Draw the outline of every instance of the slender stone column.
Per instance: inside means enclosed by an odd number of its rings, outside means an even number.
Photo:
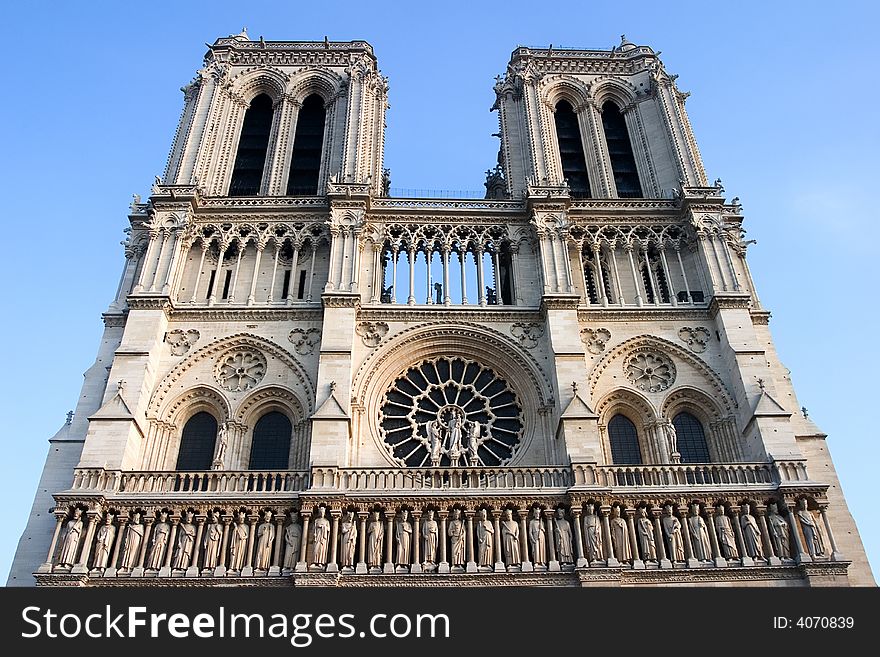
[[[316,256],[316,244],[313,242],[310,243],[310,262],[307,286],[307,291],[306,302],[312,302],[312,295],[314,275]]]
[[[383,272],[381,264],[381,248],[372,242],[373,264],[373,280],[370,301],[370,303],[378,303],[384,282]]]
[[[432,278],[431,263],[433,252],[430,246],[426,245],[425,253],[426,261],[426,288],[427,294],[425,303],[429,305],[433,304],[432,289]]]
[[[142,265],[137,277],[136,283],[132,291],[135,293],[142,292],[146,286],[147,272],[153,256],[153,252],[155,248],[155,244],[159,235],[159,231],[150,230],[146,250],[143,256]]]
[[[501,275],[498,250],[496,246],[493,252],[494,276],[493,275],[496,291],[496,302],[499,306],[503,305]]]
[[[160,268],[168,236],[168,231],[164,228],[160,230],[161,238],[161,242],[158,255],[155,266],[153,270],[150,284],[149,291],[155,291],[155,287],[157,280],[159,269]]]
[[[415,305],[416,301],[415,297],[414,280],[414,273],[416,258],[416,251],[414,247],[410,246],[408,253],[409,261],[409,293],[407,299],[407,305]]]
[[[448,512],[444,510],[438,511],[439,523],[439,531],[438,542],[439,552],[438,573],[449,573],[449,564],[447,560],[447,518]]]
[[[166,547],[166,553],[162,568],[159,570],[158,577],[171,577],[171,565],[175,544],[175,540],[178,527],[180,521],[180,517],[175,515],[170,518],[171,522],[171,529],[169,534],[168,543]]]
[[[635,300],[637,306],[643,306],[643,298],[641,294],[641,288],[633,258],[632,252],[634,248],[632,244],[625,244],[625,250],[628,257],[635,291],[636,295]]]
[[[338,553],[338,538],[339,522],[341,514],[341,509],[333,509],[330,511],[332,519],[330,542],[330,557],[327,565],[326,572],[338,572],[339,568],[337,559]]]
[[[392,274],[391,303],[396,303],[397,289],[397,268],[399,253],[398,247],[394,247],[392,251]]]
[[[493,510],[492,513],[495,535],[494,546],[495,557],[494,572],[505,572],[506,570],[502,555],[502,554],[500,520],[501,512],[498,510]]]
[[[527,518],[529,513],[528,509],[517,509],[520,525],[520,542],[521,558],[522,572],[530,572],[534,570],[533,564],[530,560],[528,546],[529,545],[528,536]]]
[[[462,305],[467,305],[468,303],[466,287],[466,259],[467,251],[459,251],[460,272],[461,276],[461,289]]]
[[[393,524],[395,512],[391,511],[385,511],[386,524],[385,539],[386,543],[385,546],[386,550],[385,557],[385,562],[383,568],[383,572],[387,574],[393,574],[395,571],[395,566],[393,560],[394,529]]]
[[[622,284],[617,261],[617,245],[616,242],[612,246],[610,254],[617,292],[617,303],[622,306],[626,304],[622,288]]]
[[[576,567],[586,567],[588,564],[584,554],[581,514],[582,509],[579,507],[574,507],[570,510],[573,516],[574,533],[576,553]]]
[[[688,518],[688,509],[686,505],[682,505],[678,506],[680,519],[682,520],[682,533],[685,551],[685,556],[688,567],[698,567],[701,563],[695,558],[692,546]]]
[[[293,248],[291,266],[287,292],[285,299],[286,304],[289,305],[294,301],[294,291],[297,286],[296,277],[300,247],[299,243],[293,243]]]
[[[645,565],[641,557],[639,550],[639,545],[635,530],[634,519],[635,509],[631,507],[626,507],[626,515],[628,530],[630,538],[631,550],[633,558],[632,565],[633,569],[644,569]]]
[[[477,274],[478,297],[480,306],[487,306],[487,301],[485,291],[483,263],[483,258],[484,250],[482,246],[481,246],[476,249],[475,254]]]
[[[152,534],[152,528],[155,518],[153,515],[147,515],[144,519],[144,534],[139,553],[137,565],[131,572],[131,577],[142,577],[144,572],[144,564],[147,550]]]
[[[716,567],[724,567],[728,565],[726,558],[723,558],[720,552],[720,548],[714,523],[714,518],[707,512],[707,526],[714,560]]]
[[[737,505],[731,505],[730,509],[733,516],[734,531],[743,567],[744,566],[750,566],[754,565],[754,560],[746,553],[740,520],[740,507]]]
[[[256,531],[256,526],[259,519],[258,515],[254,513],[249,516],[249,531],[245,564],[241,571],[241,576],[253,576],[254,572],[253,565],[253,553]]]
[[[451,301],[449,277],[449,261],[450,249],[448,245],[444,245],[442,252],[443,274],[443,293],[444,291],[443,301],[444,305],[451,305]]]
[[[55,512],[56,520],[56,524],[50,544],[46,559],[37,572],[43,573],[46,572],[51,572],[54,560],[54,556],[58,540],[64,521],[66,518],[66,511],[63,513]]]
[[[255,301],[255,294],[257,282],[259,274],[259,270],[262,254],[266,245],[260,243],[255,244],[256,252],[252,281],[250,290],[247,301],[247,305],[253,305]]]
[[[643,254],[644,259],[649,282],[652,288],[654,299],[654,305],[658,305],[661,301],[659,289],[656,278],[652,272],[650,260],[648,254],[647,247],[640,249],[640,253]]]
[[[466,524],[467,540],[466,544],[467,550],[467,558],[466,573],[477,572],[477,568],[474,556],[474,530],[473,519],[475,512],[469,509],[464,511],[467,520]]]
[[[415,510],[410,513],[413,519],[413,527],[412,556],[412,564],[410,568],[410,573],[418,573],[422,572],[420,554],[421,535],[420,528],[420,521],[421,511]]]
[[[560,571],[560,565],[556,557],[555,542],[555,533],[553,523],[554,510],[546,508],[543,512],[545,517],[545,527],[547,548],[548,566],[548,571]]]
[[[520,276],[518,259],[519,249],[519,245],[514,243],[509,243],[508,247],[510,256],[510,260],[511,274],[510,278],[511,284],[511,305],[519,305],[523,302],[520,296],[520,289],[518,283]]]
[[[271,576],[280,575],[283,555],[283,534],[285,517],[283,513],[280,513],[275,516],[275,522],[276,526],[275,531],[274,558],[268,573]]]
[[[90,556],[96,528],[100,515],[99,511],[87,511],[88,521],[88,525],[85,536],[81,544],[81,551],[79,561],[73,567],[71,573],[83,573],[87,572],[88,560]]]
[[[655,544],[660,568],[673,568],[672,562],[667,558],[665,540],[662,529],[661,516],[662,513],[659,507],[651,508],[651,514],[653,519],[655,538]]]
[[[600,300],[603,306],[607,307],[609,302],[606,292],[605,287],[604,275],[601,264],[601,246],[598,242],[591,245],[594,256],[594,260],[596,268],[599,288],[597,291],[597,296]]]
[[[278,262],[281,248],[276,240],[273,261],[273,267],[268,296],[267,301],[270,303],[274,301],[274,292],[277,275]]]
[[[775,555],[775,551],[770,538],[766,520],[766,507],[762,504],[758,504],[755,509],[755,514],[758,518],[758,522],[764,548],[765,557],[770,565],[781,565],[781,559]],[[791,517],[790,512],[788,517]]]
[[[610,506],[604,505],[600,509],[602,520],[602,526],[603,540],[606,557],[606,563],[608,567],[615,567],[621,565],[616,557],[611,539],[609,518],[610,512]]]
[[[677,298],[673,287],[668,264],[665,252],[665,245],[661,244],[659,247],[659,252],[661,264],[666,281],[666,285],[669,296],[669,302],[674,306],[678,305]]]
[[[693,303],[693,298],[692,300],[689,284],[687,278],[686,272],[681,256],[680,250],[680,246],[677,242],[674,246],[674,248],[680,269],[687,298],[686,303]]]
[[[795,551],[798,563],[813,561],[812,557],[805,549],[797,523],[798,523],[794,513],[788,508],[787,517],[792,530],[791,532],[794,543]],[[766,531],[765,526],[766,524],[762,513],[761,512],[762,532],[762,536]]]
[[[242,245],[239,241],[237,258],[230,289],[229,294],[227,299],[228,303],[234,303],[236,294],[238,278],[239,278],[240,266],[243,255],[247,247],[247,241]]]
[[[359,524],[358,547],[358,559],[355,570],[355,574],[367,574],[367,569],[365,556],[366,536],[366,524],[369,513],[361,510],[358,514]]]
[[[174,290],[172,290],[172,275],[175,282],[180,278],[175,275],[177,269],[177,265],[181,257],[185,257],[186,251],[189,249],[183,240],[183,230],[179,229],[171,233],[173,244],[169,265],[166,271],[163,283],[162,290],[163,294],[174,295]]]
[[[831,561],[840,561],[844,560],[843,555],[839,552],[830,523],[827,516],[828,504],[821,504],[819,507],[819,512],[823,522],[824,528],[830,544],[831,550]]]
[[[205,515],[196,517],[197,530],[190,564],[185,573],[185,577],[197,577],[199,574],[198,564],[201,550],[204,527],[206,520]]]
[[[311,509],[301,509],[302,527],[302,535],[299,560],[295,567],[295,572],[306,572],[308,564],[307,563],[310,519],[312,511]]]
[[[203,240],[201,243],[201,253],[195,282],[193,288],[192,294],[189,302],[192,304],[196,303],[198,290],[201,278],[202,271],[207,253],[210,247],[210,242],[206,244]]]

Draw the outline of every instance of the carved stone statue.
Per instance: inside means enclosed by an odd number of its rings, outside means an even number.
[[[710,561],[712,558],[712,550],[706,522],[700,514],[700,509],[698,504],[692,504],[690,508],[691,513],[687,520],[691,539],[691,544],[695,559],[702,561]]]
[[[325,508],[322,506],[317,509],[318,516],[313,523],[313,553],[312,564],[317,565],[326,565],[328,556],[329,540],[331,528],[330,523],[325,516]]]
[[[260,570],[268,570],[271,565],[271,560],[272,552],[275,536],[275,526],[272,522],[272,512],[266,510],[263,517],[265,521],[257,527],[256,534],[256,545],[254,555],[254,568]]]
[[[768,505],[767,521],[769,526],[769,532],[777,555],[781,558],[791,558],[789,525],[786,519],[778,513],[778,506],[774,502]]]
[[[196,526],[193,523],[194,513],[191,511],[187,511],[182,522],[178,524],[176,547],[176,551],[172,563],[173,569],[185,569],[189,567],[195,543]]]
[[[426,428],[429,443],[431,463],[433,467],[439,466],[443,448],[443,438],[438,420],[432,420],[427,423]]]
[[[448,453],[452,466],[457,466],[462,452],[462,419],[457,411],[450,414],[447,433],[448,435]]]
[[[204,544],[204,551],[203,564],[204,568],[209,569],[215,568],[219,565],[220,553],[222,542],[223,531],[218,512],[211,511],[209,522],[205,525]]]
[[[742,529],[744,546],[747,554],[753,558],[763,558],[764,554],[759,527],[756,518],[750,514],[750,505],[744,503],[741,508],[741,516],[740,521]]]
[[[588,561],[602,560],[604,556],[601,533],[601,518],[595,514],[595,505],[591,503],[586,505],[586,513],[583,519],[584,532],[585,536],[585,547]]]
[[[467,446],[469,465],[476,466],[480,464],[480,459],[478,453],[479,446],[482,444],[481,437],[482,427],[477,421],[471,421],[468,426],[468,442]]]
[[[104,519],[104,523],[98,530],[96,537],[93,566],[96,568],[106,568],[110,557],[112,547],[116,533],[116,529],[113,523],[113,514],[107,513]]]
[[[460,518],[462,512],[457,508],[452,509],[452,516],[447,528],[447,533],[450,539],[450,562],[452,566],[458,566],[463,567],[466,562],[465,541],[466,535],[464,523]]]
[[[823,538],[821,532],[814,516],[808,508],[806,498],[801,498],[798,503],[798,507],[797,516],[801,526],[805,541],[805,546],[812,557],[825,556],[825,550]]]
[[[158,570],[162,567],[163,557],[167,546],[171,528],[168,522],[168,513],[165,511],[161,511],[159,517],[159,521],[154,524],[150,551],[145,568]]]
[[[476,529],[478,545],[478,565],[483,566],[492,566],[494,562],[493,552],[494,546],[494,527],[493,522],[487,519],[487,513],[486,509],[480,509]]]
[[[285,549],[283,567],[286,569],[294,569],[299,559],[302,542],[302,527],[299,522],[297,512],[292,512],[291,517],[291,522],[286,526],[284,535]]]
[[[229,570],[239,571],[246,565],[245,561],[247,554],[247,544],[250,531],[247,522],[246,511],[238,511],[237,518],[229,537],[230,551]]]
[[[423,561],[427,564],[432,564],[436,562],[436,557],[439,533],[439,528],[437,522],[434,518],[434,511],[429,509],[425,513],[426,515],[421,530],[423,542]]]
[[[83,523],[81,518],[82,514],[82,509],[75,507],[71,518],[66,524],[66,531],[59,556],[58,563],[65,566],[73,566],[76,562],[76,558],[80,541],[82,537]]]
[[[574,563],[572,544],[572,534],[571,525],[565,517],[564,510],[560,508],[556,510],[554,521],[554,534],[557,557],[560,563],[567,564]]]
[[[716,509],[716,514],[714,518],[714,523],[719,544],[719,547],[723,556],[728,559],[739,557],[735,534],[730,518],[726,515],[724,505],[719,505]]]
[[[644,507],[640,507],[638,511],[638,518],[635,523],[636,527],[636,533],[639,545],[640,552],[644,561],[657,561],[655,540],[653,523],[647,516],[647,512]]]
[[[666,421],[662,426],[663,436],[666,442],[670,457],[673,462],[678,462],[680,459],[677,449],[677,435],[675,427],[671,421]]]
[[[528,533],[529,541],[532,553],[532,560],[534,564],[541,565],[546,565],[547,561],[546,531],[541,516],[541,510],[535,506],[532,511],[532,517],[529,522]]]
[[[667,541],[669,558],[673,561],[685,561],[685,554],[682,533],[682,526],[680,521],[673,513],[673,507],[667,504],[664,508],[664,516],[662,519],[663,530]]]
[[[369,567],[381,567],[382,563],[382,550],[384,535],[384,527],[380,517],[380,511],[373,511],[367,529],[367,563]]]
[[[355,554],[358,532],[354,511],[348,511],[341,523],[340,527],[341,565],[344,568],[350,568],[354,567],[355,561]]]
[[[141,521],[141,514],[138,512],[134,512],[127,527],[120,569],[127,571],[135,568],[138,564],[138,560],[139,554],[144,537],[145,528]]]
[[[400,514],[395,524],[395,538],[397,545],[395,564],[399,566],[409,566],[411,559],[411,552],[413,528],[411,523],[408,518],[409,514],[408,510],[403,509]]]
[[[519,565],[522,560],[520,555],[519,532],[519,524],[513,518],[511,509],[507,509],[504,514],[504,518],[500,523],[502,545],[505,562],[508,566],[513,565]]]
[[[611,511],[610,528],[611,538],[615,556],[621,562],[632,560],[632,552],[629,537],[628,529],[626,520],[620,516],[620,506],[614,506]]]
[[[212,461],[212,469],[219,470],[224,468],[224,459],[228,441],[228,430],[227,423],[225,422],[219,426],[216,444],[215,455]]]

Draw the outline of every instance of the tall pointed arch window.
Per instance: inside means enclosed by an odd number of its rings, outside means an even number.
[[[564,178],[568,181],[571,195],[576,198],[591,198],[591,192],[582,140],[577,117],[570,103],[564,99],[557,103],[554,115],[559,149]]]
[[[317,195],[322,156],[326,116],[326,111],[323,99],[315,93],[305,99],[298,113],[296,124],[292,158],[287,188],[287,196],[296,196]]]
[[[624,117],[617,105],[613,101],[608,101],[603,104],[602,111],[602,121],[617,192],[619,198],[639,198],[643,196],[631,143]]]
[[[198,471],[207,470],[211,468],[218,428],[217,421],[210,413],[202,411],[192,416],[186,423],[182,432],[176,467],[177,471]]]
[[[618,414],[611,419],[608,425],[608,432],[611,450],[613,464],[642,464],[642,459],[636,427],[626,416]]]
[[[286,470],[288,466],[292,429],[291,421],[283,413],[272,411],[264,415],[259,419],[254,427],[249,464],[249,469],[256,470]]]
[[[273,117],[273,102],[267,94],[260,94],[254,98],[245,114],[235,160],[229,194],[231,196],[255,196],[260,193]]]
[[[710,457],[703,427],[699,420],[689,412],[680,412],[673,419],[673,425],[676,431],[677,447],[683,463],[710,463]]]

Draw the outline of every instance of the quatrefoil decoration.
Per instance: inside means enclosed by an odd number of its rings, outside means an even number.
[[[262,379],[266,372],[267,366],[266,358],[259,351],[247,349],[238,349],[226,353],[218,359],[214,369],[214,375],[221,387],[232,392],[240,392],[248,390],[256,386]]]

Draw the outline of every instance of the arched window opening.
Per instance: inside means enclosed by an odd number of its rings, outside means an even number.
[[[286,470],[288,466],[292,429],[291,421],[283,413],[272,411],[262,416],[257,422],[254,428],[250,454],[249,469],[256,470]]]
[[[287,188],[287,196],[302,196],[317,195],[325,127],[326,111],[322,98],[316,94],[311,94],[302,104],[297,117],[292,158]]]
[[[643,196],[633,151],[624,117],[615,103],[609,101],[603,104],[602,113],[602,120],[618,197],[623,198],[639,198]]]
[[[611,276],[604,258],[600,255],[597,262],[595,252],[590,248],[586,248],[583,253],[582,263],[583,267],[585,284],[586,295],[590,303],[595,304],[602,302],[603,296],[612,302],[613,298],[611,286]],[[599,268],[601,268],[601,281],[603,285],[601,289],[599,283],[600,279],[599,272]]]
[[[670,294],[667,280],[659,254],[655,251],[648,251],[645,255],[647,261],[640,264],[640,270],[646,293],[648,303],[670,303]]]
[[[673,422],[677,439],[677,448],[683,463],[709,463],[710,457],[703,427],[699,420],[688,412],[681,412],[674,417]]]
[[[273,117],[273,102],[267,94],[260,94],[254,98],[245,114],[233,171],[229,196],[255,196],[259,194],[265,165]]]
[[[556,106],[555,117],[556,129],[563,174],[569,185],[571,196],[575,198],[591,198],[591,192],[581,136],[577,117],[570,103],[562,99]]]
[[[194,415],[187,421],[182,433],[176,466],[176,471],[198,471],[209,470],[212,464],[218,427],[216,419],[209,413],[203,411]]]
[[[618,414],[611,419],[608,425],[608,431],[612,456],[612,463],[617,464],[642,464],[642,459],[636,426],[625,416]]]

